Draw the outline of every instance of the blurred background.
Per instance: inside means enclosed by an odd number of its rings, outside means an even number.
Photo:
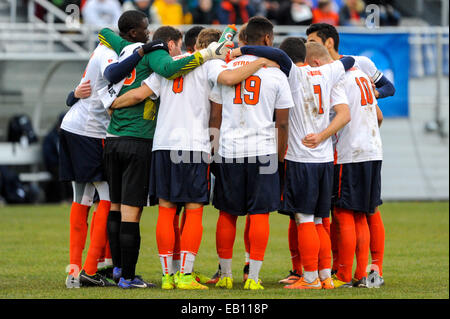
[[[97,44],[97,31],[106,26],[116,29],[117,21],[122,11],[134,9],[143,11],[149,18],[151,32],[161,25],[174,25],[184,32],[194,24],[209,25],[222,29],[228,24],[241,25],[254,15],[264,15],[275,24],[275,47],[287,36],[305,36],[306,27],[312,23],[325,22],[337,26],[341,36],[340,53],[369,56],[396,87],[396,95],[379,101],[385,117],[381,130],[384,152],[382,176],[382,196],[383,200],[449,200],[449,85],[448,81],[449,67],[449,0],[282,0],[276,1],[254,0],[188,0],[184,1],[166,0],[0,0],[0,205],[18,203],[71,202],[71,185],[58,183],[58,129],[66,108],[65,101],[68,93],[76,87],[91,53]]]

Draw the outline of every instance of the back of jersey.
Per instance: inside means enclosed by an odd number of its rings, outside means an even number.
[[[262,68],[246,79],[246,80],[234,86],[218,86],[219,94],[213,94],[215,102],[223,105],[222,112],[222,122],[220,130],[220,140],[219,155],[228,158],[239,158],[273,154],[277,153],[275,125],[273,120],[275,109],[283,109],[290,108],[294,105],[286,76],[278,68]],[[227,64],[227,68],[234,69],[247,64],[258,58],[254,56],[244,55]]]
[[[97,91],[109,84],[108,81],[103,78],[103,74],[107,66],[118,61],[118,57],[116,53],[103,45],[99,44],[92,54],[81,80],[80,84],[89,80],[92,94],[87,98],[81,99],[75,103],[67,113],[62,122],[61,128],[72,133],[95,138],[105,138],[107,129],[110,119],[108,114],[103,106]]]
[[[294,109],[290,112],[288,149],[286,159],[297,162],[316,163],[333,161],[332,140],[328,139],[313,149],[307,147],[302,144],[302,140],[306,135],[314,133],[319,133],[328,127],[330,120],[330,111],[332,107],[338,104],[347,104],[347,101],[342,83],[340,82],[345,72],[343,65],[340,61],[336,61],[317,68],[306,66],[299,67],[293,66],[290,73],[289,80],[295,105]]]
[[[343,129],[338,132],[336,148],[337,156],[337,163],[340,164],[360,162],[378,160],[382,160],[382,144],[378,124],[376,106],[377,108],[377,101],[373,93],[372,86],[368,75],[355,67],[348,71],[344,77],[345,81],[345,89],[348,97],[351,116],[351,120]]]

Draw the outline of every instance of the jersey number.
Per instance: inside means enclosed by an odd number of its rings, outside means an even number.
[[[128,86],[134,83],[134,82],[136,78],[136,69],[133,69],[133,70],[130,74],[125,80],[123,85],[127,85]]]
[[[256,105],[259,101],[261,83],[261,79],[257,76],[249,76],[244,82],[244,87],[246,91],[251,94],[244,94],[244,100],[245,104],[250,105]],[[235,104],[243,104],[242,97],[242,84],[240,83],[235,86],[235,96],[233,102]]]
[[[175,94],[180,93],[183,91],[183,81],[184,81],[182,76],[181,76],[177,78],[173,81],[173,85],[172,89]]]
[[[315,85],[313,86],[314,90],[314,94],[316,94],[318,95],[319,103],[319,109],[318,114],[323,114],[324,112],[322,105],[322,93],[321,86],[319,85]]]
[[[372,92],[370,88],[370,84],[369,83],[365,77],[360,77],[359,79],[355,78],[356,83],[358,86],[361,92],[361,106],[365,106],[368,104],[372,104],[373,102],[373,97]]]

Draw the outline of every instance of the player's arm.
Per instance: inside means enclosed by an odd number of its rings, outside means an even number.
[[[66,105],[70,107],[74,105],[80,99],[88,98],[91,94],[90,80],[88,80],[77,86],[77,88],[73,91],[71,91],[67,97],[66,101]]]
[[[343,65],[346,72],[354,66],[355,60],[353,57],[349,56],[344,56],[339,60]]]
[[[376,105],[376,109],[378,124],[378,125],[380,128],[383,120],[383,114],[381,110],[378,105]]]
[[[306,135],[302,140],[302,142],[306,147],[314,149],[321,143],[329,138],[336,133],[341,129],[349,122],[351,118],[350,116],[350,112],[349,108],[347,104],[339,104],[334,106],[334,110],[336,115],[329,125],[326,129],[319,133],[315,133]]]
[[[244,66],[230,70],[225,70],[220,73],[217,79],[217,82],[224,85],[231,86],[239,83],[243,81],[249,77],[261,68],[264,67],[275,67],[280,68],[280,66],[275,62],[265,58],[260,58]]]
[[[392,82],[391,82],[383,75],[375,84],[377,89],[374,90],[374,94],[377,99],[385,98],[386,97],[393,96],[395,93],[395,88]]]
[[[129,91],[115,99],[110,108],[111,109],[113,110],[131,106],[133,106],[141,102],[151,95],[153,95],[153,91],[145,84],[142,84],[140,88],[133,89]]]
[[[240,48],[233,49],[230,55],[230,58],[234,58],[244,54],[249,54],[262,57],[274,61],[279,65],[281,70],[287,76],[289,76],[290,70],[293,64],[292,61],[287,54],[283,51],[277,48],[270,47],[264,46],[244,46]]]
[[[276,119],[275,124],[278,134],[277,133],[278,145],[278,162],[284,162],[284,157],[286,153],[288,140],[289,118],[289,108],[285,109],[275,109],[275,117]]]
[[[214,155],[218,149],[219,147],[220,130],[222,119],[222,104],[214,103],[216,102],[211,101],[211,106],[209,124],[209,128],[211,147],[212,147],[211,154]]]
[[[372,80],[375,84],[376,90],[374,87],[374,94],[377,99],[384,98],[389,96],[393,96],[395,93],[395,88],[392,82],[387,79],[380,70],[378,70],[376,66],[371,59],[364,56],[359,56],[359,66],[363,72],[367,74]]]
[[[112,30],[108,28],[104,28],[99,32],[98,36],[100,43],[104,45],[113,50],[119,55],[125,46],[132,44],[132,42],[128,42],[118,35]]]

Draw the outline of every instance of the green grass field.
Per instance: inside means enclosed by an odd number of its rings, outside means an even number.
[[[288,217],[275,213],[271,214],[270,221],[271,226],[269,243],[261,273],[261,278],[265,287],[264,291],[244,291],[241,280],[244,257],[243,231],[244,219],[239,219],[235,245],[233,271],[235,279],[235,288],[229,292],[212,287],[209,291],[164,291],[157,289],[123,291],[117,288],[94,288],[66,289],[64,283],[66,275],[65,268],[68,263],[69,233],[69,205],[21,206],[8,206],[0,208],[0,298],[164,298],[189,299],[194,298],[231,299],[262,298],[267,299],[280,298],[284,299],[297,298],[366,298],[375,299],[398,298],[449,298],[449,202],[426,203],[411,202],[409,203],[386,203],[381,208],[386,230],[386,242],[384,272],[385,286],[380,289],[339,289],[328,291],[288,291],[276,282],[286,275],[291,266],[287,240]],[[141,224],[142,243],[137,272],[150,281],[160,284],[160,265],[157,253],[155,234],[157,208],[145,208]],[[215,246],[215,228],[217,217],[217,211],[210,206],[205,209],[204,220],[204,233],[195,268],[203,273],[211,275],[215,272],[217,265]]]

